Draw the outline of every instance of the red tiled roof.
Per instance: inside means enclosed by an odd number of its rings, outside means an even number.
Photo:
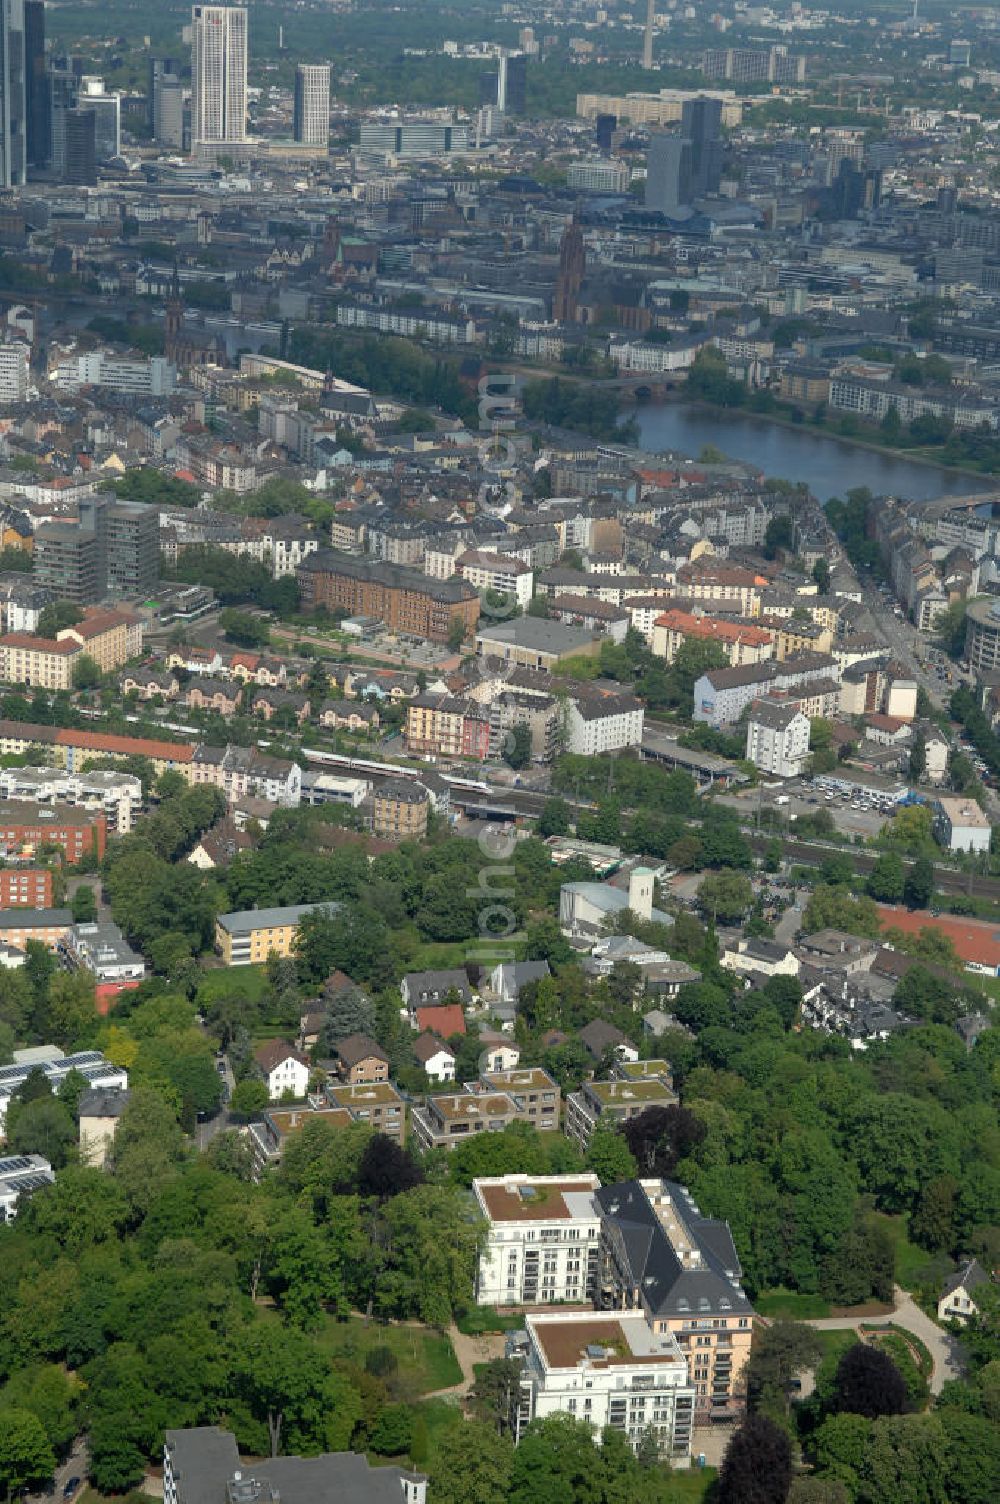
[[[950,916],[933,916],[927,911],[912,911],[899,906],[879,904],[878,908],[883,929],[898,928],[911,935],[919,935],[923,930],[931,929],[945,936],[951,940],[960,959],[965,963],[993,969],[1000,967],[1000,929],[995,924]]]
[[[188,743],[171,743],[151,739],[126,737],[113,734],[76,730],[58,730],[55,740],[57,744],[76,747],[86,751],[115,753],[124,756],[133,755],[184,763],[194,761],[194,747]]]
[[[466,1028],[463,1008],[458,1004],[447,1004],[416,1008],[415,1015],[418,1028],[421,1032],[435,1033],[445,1040],[456,1034],[465,1035]]]
[[[69,641],[45,638],[22,632],[13,632],[0,637],[0,647],[20,648],[37,652],[44,652],[61,656],[74,654],[80,652],[80,645],[74,641]]]

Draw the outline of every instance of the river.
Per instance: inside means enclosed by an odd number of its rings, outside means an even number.
[[[887,494],[915,500],[930,500],[949,494],[965,494],[999,488],[987,478],[918,463],[805,429],[791,428],[754,415],[724,412],[676,401],[641,405],[636,408],[641,447],[649,452],[672,451],[696,459],[706,445],[712,445],[731,459],[746,461],[770,476],[803,483],[822,501],[856,487],[868,486],[874,494]]]

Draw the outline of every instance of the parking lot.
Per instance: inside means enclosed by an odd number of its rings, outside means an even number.
[[[747,819],[754,818],[758,810],[772,809],[792,826],[799,820],[822,809],[829,811],[835,827],[842,834],[870,838],[876,835],[892,813],[889,805],[882,806],[874,799],[826,790],[805,780],[797,779],[772,788],[763,786],[717,797],[718,801],[732,805]]]

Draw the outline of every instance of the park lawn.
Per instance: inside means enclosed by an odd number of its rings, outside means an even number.
[[[228,967],[204,971],[196,995],[196,1004],[200,1007],[221,997],[241,995],[255,1002],[260,1002],[268,986],[265,965],[249,965],[232,968]]]
[[[717,1469],[710,1467],[699,1468],[695,1466],[688,1470],[672,1470],[670,1474],[670,1495],[672,1504],[698,1504],[707,1497],[709,1491],[717,1476]]]
[[[769,1291],[761,1292],[754,1303],[760,1315],[770,1317],[782,1317],[804,1320],[822,1319],[830,1315],[830,1302],[820,1296],[790,1291],[781,1286]]]
[[[456,1317],[456,1327],[464,1335],[473,1336],[489,1334],[501,1334],[518,1328],[523,1324],[520,1313],[514,1312],[501,1316],[494,1306],[475,1306]]]
[[[398,1369],[389,1381],[392,1388],[398,1390],[401,1399],[414,1398],[459,1384],[462,1374],[450,1338],[429,1328],[415,1325],[384,1325],[372,1320],[366,1327],[363,1317],[351,1316],[345,1322],[328,1317],[318,1335],[319,1346],[329,1357],[344,1359],[363,1366],[367,1355],[373,1348],[388,1347],[397,1359]]]

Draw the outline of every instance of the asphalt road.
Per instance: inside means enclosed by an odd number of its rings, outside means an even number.
[[[86,1480],[88,1456],[85,1440],[81,1437],[77,1437],[65,1461],[57,1467],[51,1488],[47,1492],[24,1495],[25,1504],[63,1504],[64,1498],[67,1504],[78,1497]],[[71,1478],[79,1478],[80,1484],[69,1494],[63,1494]]]
[[[224,1105],[215,1116],[197,1124],[196,1137],[199,1151],[205,1150],[214,1138],[230,1126],[233,1119]],[[235,1079],[227,1056],[223,1056],[225,1073],[222,1077],[230,1096],[235,1085]]]

